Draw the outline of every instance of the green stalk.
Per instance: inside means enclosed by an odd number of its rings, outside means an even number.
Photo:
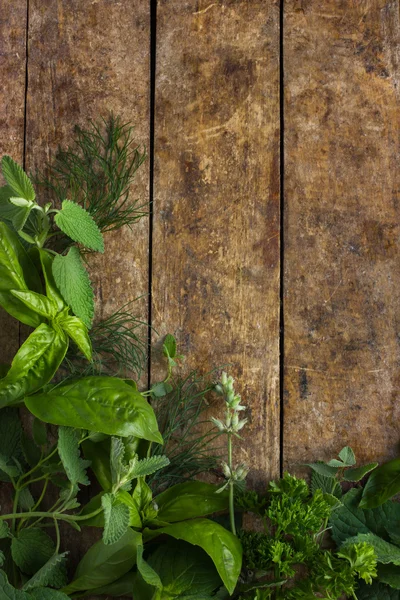
[[[46,512],[22,512],[20,513],[14,512],[10,514],[0,516],[0,521],[12,519],[14,523],[16,518],[49,518],[57,520],[63,520],[68,522],[75,521],[83,521],[91,518],[102,512],[103,508],[99,508],[91,513],[84,515],[79,516],[75,515],[69,515],[56,512],[52,513]]]
[[[235,516],[234,511],[234,483],[231,477],[229,484],[229,502],[230,522],[232,533],[236,536]],[[226,435],[228,435],[228,467],[232,473],[232,433],[230,432]]]

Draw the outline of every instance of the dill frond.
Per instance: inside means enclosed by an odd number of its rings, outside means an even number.
[[[83,360],[82,356],[74,345],[70,346],[62,367],[66,371],[73,377],[93,375],[126,376],[134,376],[139,379],[147,361],[147,324],[133,316],[127,309],[133,303],[131,302],[122,307],[106,319],[94,325],[89,334],[92,343],[93,353],[93,360],[91,364]]]
[[[67,150],[59,148],[54,161],[46,165],[44,171],[39,171],[31,177],[36,185],[44,189],[49,198],[59,203],[67,198],[81,205],[92,215],[102,232],[118,229],[125,225],[129,226],[148,213],[144,205],[139,205],[139,200],[129,201],[130,187],[137,171],[147,157],[145,150],[134,143],[133,133],[134,129],[130,123],[121,124],[121,119],[111,114],[107,119],[103,119],[98,122],[90,121],[87,129],[76,126],[74,131],[75,135],[71,145]]]
[[[152,444],[152,455],[166,454],[170,461],[169,465],[152,476],[149,482],[153,490],[158,493],[169,486],[185,481],[203,473],[218,469],[220,450],[214,446],[213,442],[219,437],[220,433],[215,431],[206,415],[208,404],[205,397],[214,387],[208,376],[201,377],[193,370],[186,378],[175,380],[173,391],[165,397],[153,404],[160,430],[164,440],[164,445]]]

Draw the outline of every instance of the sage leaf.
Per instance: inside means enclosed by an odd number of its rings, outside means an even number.
[[[11,552],[13,560],[23,573],[28,575],[32,575],[42,568],[53,555],[55,550],[54,542],[42,529],[36,528],[30,529],[21,529],[17,536],[12,539],[11,546]]]
[[[81,319],[89,329],[93,320],[94,310],[94,300],[93,291],[88,273],[81,259],[80,253],[77,247],[73,246],[66,256],[58,255],[54,258],[52,265],[52,271],[55,282],[65,301],[71,308],[75,315]]]
[[[61,590],[69,596],[74,592],[91,590],[108,585],[117,580],[130,571],[136,562],[137,545],[141,542],[141,534],[129,529],[115,544],[107,545],[101,540],[93,545],[83,557],[78,566],[73,579],[69,585]]]
[[[228,509],[229,499],[229,494],[227,490],[216,495],[217,486],[199,481],[189,481],[175,485],[155,497],[155,501],[158,507],[158,518],[163,521],[174,522],[204,516]]]
[[[99,252],[104,252],[104,241],[101,232],[93,218],[83,207],[69,200],[62,201],[62,209],[56,214],[55,219],[57,226],[74,241],[80,243],[86,247]]]
[[[104,516],[104,525],[103,540],[106,545],[116,543],[124,534],[128,530],[130,517],[129,508],[124,504],[117,503],[112,494],[107,493],[102,496],[101,500],[101,504],[103,508]]]
[[[145,530],[146,539],[151,539],[160,534],[165,534],[200,547],[210,556],[227,590],[232,594],[236,586],[241,569],[242,563],[242,548],[238,538],[229,531],[217,523],[207,519],[198,519],[194,520],[171,524],[155,531]]]
[[[2,173],[8,185],[10,186],[17,196],[31,201],[35,200],[35,192],[32,183],[22,168],[9,156],[4,156],[2,159]]]
[[[370,476],[365,486],[360,505],[361,508],[375,508],[383,504],[395,495],[400,492],[400,459],[394,459],[376,468]]]
[[[87,476],[86,469],[90,465],[90,461],[84,460],[80,457],[80,450],[79,446],[80,434],[76,430],[71,427],[59,427],[58,434],[58,452],[69,481],[74,485],[78,484],[89,485],[90,482]]]
[[[26,406],[35,416],[45,422],[60,425],[69,425],[73,427],[113,435],[125,437],[132,435],[151,441],[162,444],[162,439],[153,409],[142,395],[122,380],[117,378],[102,376],[90,376],[73,382],[58,386],[46,393],[39,393],[25,399]]]

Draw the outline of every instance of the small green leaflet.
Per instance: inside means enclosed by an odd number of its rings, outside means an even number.
[[[162,583],[160,578],[156,571],[143,559],[143,545],[138,543],[137,550],[137,567],[139,572],[143,578],[146,583],[159,589],[162,589]]]
[[[343,463],[347,466],[354,466],[356,462],[355,456],[353,451],[351,447],[347,446],[346,445],[339,453],[339,457]]]
[[[4,156],[2,160],[2,173],[8,184],[10,186],[17,196],[31,201],[35,200],[35,192],[31,181],[21,167],[9,156]]]
[[[80,484],[85,485],[89,485],[90,483],[86,473],[86,468],[90,465],[90,461],[84,460],[80,457],[80,453],[79,444],[80,436],[79,432],[71,427],[65,427],[61,426],[58,431],[58,452],[69,480],[73,485]]]
[[[167,334],[164,340],[163,347],[163,351],[165,356],[173,359],[176,355],[177,346],[175,337],[171,334]]]
[[[4,539],[10,536],[10,531],[8,523],[5,521],[0,521],[0,539]]]
[[[351,468],[346,470],[343,475],[343,480],[353,482],[357,482],[361,480],[364,476],[378,467],[378,463],[371,463],[360,467]]]
[[[17,536],[12,539],[11,548],[11,552],[13,560],[23,573],[28,575],[32,575],[42,568],[49,559],[53,556],[55,548],[53,540],[42,530],[38,528],[22,529]]]
[[[49,586],[59,588],[65,584],[66,577],[65,566],[65,559],[68,553],[66,552],[61,554],[54,554],[24,585],[22,589],[28,591],[35,588]]]
[[[75,315],[81,319],[89,329],[93,320],[94,310],[94,297],[92,288],[88,273],[83,264],[78,247],[72,246],[66,256],[57,255],[52,264],[52,270],[55,282],[64,299],[71,308]]]
[[[55,215],[55,222],[60,229],[73,240],[93,250],[104,253],[104,241],[100,230],[92,217],[86,210],[76,203],[65,199],[62,203],[62,209]]]
[[[18,500],[18,507],[23,511],[27,511],[31,510],[35,503],[35,501],[28,487],[24,487],[20,492]]]
[[[130,512],[128,506],[124,504],[116,502],[112,494],[107,493],[102,496],[101,501],[104,513],[104,525],[103,540],[106,545],[116,543],[126,532],[128,530],[130,518]]]
[[[139,460],[134,464],[133,463],[129,474],[131,478],[135,478],[144,477],[148,476],[165,467],[169,465],[170,461],[166,456],[161,455],[157,456],[158,455],[150,457]]]

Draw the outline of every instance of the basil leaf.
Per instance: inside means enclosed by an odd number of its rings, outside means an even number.
[[[119,597],[124,596],[131,597],[134,590],[135,573],[129,572],[114,582],[104,586],[91,590],[84,594],[81,594],[80,597],[91,596],[102,596]]]
[[[383,504],[395,495],[400,492],[400,459],[395,459],[378,467],[370,476],[365,487],[360,504],[360,508],[368,509],[377,507]]]
[[[32,290],[40,292],[41,288],[40,278],[34,265],[25,251],[16,234],[7,227],[4,223],[0,222],[0,305],[12,316],[16,318],[25,324],[36,328],[42,321],[39,315],[27,307],[17,298],[11,294],[11,290],[16,290],[25,291]]]
[[[110,466],[110,438],[98,443],[95,443],[89,440],[85,440],[81,445],[85,458],[91,461],[91,468],[103,490],[107,491],[111,491],[112,487],[112,480]]]
[[[45,280],[46,292],[47,297],[55,303],[59,313],[67,306],[61,295],[61,294],[56,285],[52,271],[52,265],[54,257],[47,252],[47,251],[43,249],[39,249],[39,253],[40,261]]]
[[[0,382],[0,408],[23,399],[24,397],[37,391],[51,380],[65,356],[68,346],[68,341],[65,335],[57,332],[51,327],[42,323],[27,339],[15,355],[8,373]]]
[[[26,404],[29,410],[37,417],[46,422],[58,425],[65,425],[123,437],[132,435],[158,443],[162,443],[162,438],[159,432],[155,415],[153,409],[142,395],[122,380],[117,378],[102,376],[91,376],[60,386],[56,387],[47,393],[40,393],[26,399]]]
[[[107,545],[101,540],[93,545],[83,557],[78,566],[73,579],[62,591],[70,596],[73,592],[91,590],[108,585],[117,580],[130,571],[136,562],[137,545],[141,543],[141,534],[129,529],[119,541],[111,545]]]
[[[11,294],[17,298],[26,306],[33,311],[37,313],[41,316],[52,321],[57,313],[57,306],[50,300],[45,296],[32,291],[16,290],[10,290]]]
[[[154,531],[146,529],[144,532],[147,540],[152,539],[158,535],[165,534],[194,545],[199,546],[210,556],[226,588],[232,594],[236,586],[238,578],[240,574],[242,563],[242,547],[237,537],[220,525],[213,521],[206,519],[197,519],[195,520],[172,524]]]
[[[88,361],[92,361],[92,345],[88,334],[88,330],[86,326],[80,318],[73,316],[68,316],[57,322],[60,326],[75,343]]]
[[[189,481],[175,485],[158,495],[154,500],[159,508],[158,513],[159,520],[170,522],[175,522],[207,515],[228,509],[229,499],[229,492],[216,493],[217,487],[211,484],[198,481]]]

